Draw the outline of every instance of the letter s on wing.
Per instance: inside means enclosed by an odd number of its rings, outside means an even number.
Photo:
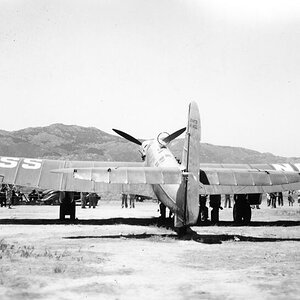
[[[41,165],[42,160],[40,159],[24,159],[23,161],[22,168],[27,169],[38,169],[42,166]]]
[[[0,167],[5,168],[15,168],[17,165],[19,160],[20,160],[19,158],[11,157],[1,157],[0,160]]]

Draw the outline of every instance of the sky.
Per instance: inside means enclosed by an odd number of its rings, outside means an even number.
[[[220,145],[242,147],[283,156],[300,156],[299,118],[300,114],[300,1],[293,0],[104,0],[0,0],[0,102],[1,106],[0,129],[11,131],[29,127],[46,126],[55,123],[95,127],[113,135],[112,128],[120,129],[138,138],[154,138],[161,132],[172,132],[187,125],[188,103],[192,101],[198,102],[202,126],[202,142]]]

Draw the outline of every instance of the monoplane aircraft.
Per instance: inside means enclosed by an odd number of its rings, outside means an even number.
[[[140,150],[142,158],[142,162],[110,162],[88,161],[69,161],[27,158],[7,157],[0,157],[0,175],[5,183],[41,189],[51,189],[64,192],[65,197],[62,201],[60,213],[63,218],[68,213],[75,219],[75,205],[71,198],[72,192],[93,192],[100,193],[108,190],[110,186],[119,185],[150,185],[158,199],[175,214],[174,223],[175,228],[187,228],[197,222],[199,213],[199,195],[218,195],[222,194],[253,195],[257,194],[300,189],[300,164],[266,164],[262,165],[256,164],[248,165],[200,164],[200,116],[197,104],[192,101],[189,106],[187,127],[170,134],[161,133],[156,139],[148,140],[142,142],[130,135],[122,131],[114,129],[114,131],[126,139],[140,146]],[[185,131],[184,147],[180,164],[168,148],[168,144]],[[240,216],[249,218],[248,213],[251,204],[249,201],[236,206],[235,213]]]

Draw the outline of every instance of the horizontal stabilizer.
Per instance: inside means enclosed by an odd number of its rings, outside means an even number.
[[[53,170],[50,172],[55,173],[68,174],[72,174],[75,179],[86,180],[105,183],[128,184],[180,184],[182,179],[182,173],[179,168],[175,167],[167,167],[163,168],[153,167],[117,167],[113,168],[101,167],[94,167],[90,168],[65,168]]]

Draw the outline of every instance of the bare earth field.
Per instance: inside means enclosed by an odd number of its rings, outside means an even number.
[[[198,234],[198,240],[179,240],[172,230],[156,225],[158,215],[157,204],[152,202],[138,203],[135,209],[120,209],[120,202],[113,201],[109,202],[102,201],[96,209],[83,209],[77,207],[78,224],[60,224],[54,220],[58,218],[58,206],[17,206],[12,209],[0,208],[0,299],[186,299],[300,299],[300,211],[299,206],[272,209],[263,205],[261,210],[252,210],[254,223],[250,226],[242,227],[232,225],[232,209],[225,209],[220,212],[221,223],[217,226],[192,227]]]

